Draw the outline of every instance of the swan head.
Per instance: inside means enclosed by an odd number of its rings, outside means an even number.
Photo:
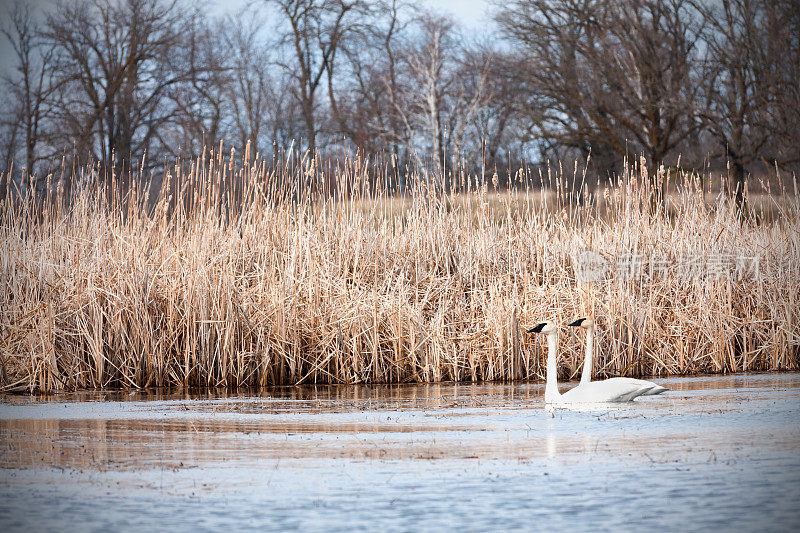
[[[555,323],[551,322],[543,322],[538,324],[532,328],[528,330],[528,333],[543,333],[547,335],[556,333],[556,328]]]
[[[574,327],[581,327],[585,329],[589,329],[594,327],[594,321],[590,318],[580,318],[567,325]]]

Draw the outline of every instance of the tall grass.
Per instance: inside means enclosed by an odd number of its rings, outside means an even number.
[[[637,376],[793,369],[800,367],[800,239],[800,205],[796,192],[771,193],[761,198],[772,214],[769,221],[752,210],[739,214],[723,195],[710,196],[693,174],[646,176],[646,169],[632,166],[609,186],[582,187],[579,172],[514,173],[507,191],[457,169],[447,183],[437,183],[423,170],[406,172],[406,190],[400,194],[389,183],[393,168],[348,158],[323,166],[312,160],[287,161],[268,172],[262,162],[217,155],[169,169],[158,183],[130,175],[126,184],[114,177],[102,181],[93,167],[49,186],[50,194],[7,196],[0,208],[0,346],[3,388],[37,390],[203,386],[266,386],[272,384],[512,380],[541,378],[544,370],[541,340],[524,334],[525,327],[549,318],[563,323],[578,316],[594,316],[599,328],[596,374]],[[616,275],[593,283],[578,283],[574,267],[576,253],[589,249],[609,258],[625,255],[708,258],[718,253],[759,258],[758,276],[686,276],[673,268],[658,278],[625,280]],[[562,377],[574,377],[580,368],[583,338],[565,327],[560,344]],[[671,194],[663,197],[665,179]]]

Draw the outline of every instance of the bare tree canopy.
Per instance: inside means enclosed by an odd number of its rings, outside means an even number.
[[[740,195],[750,171],[775,166],[795,171],[800,163],[800,17],[792,0],[513,0],[494,4],[498,35],[467,36],[453,19],[423,10],[409,0],[265,0],[250,3],[236,14],[214,17],[203,7],[179,0],[63,0],[48,10],[18,5],[2,13],[2,37],[9,45],[13,66],[1,78],[7,96],[0,109],[0,155],[6,178],[54,164],[96,161],[107,171],[133,164],[155,169],[166,158],[197,157],[220,145],[274,156],[291,147],[322,156],[340,154],[354,146],[364,154],[389,154],[398,184],[402,182],[401,169],[413,159],[427,160],[441,177],[456,165],[505,169],[530,162],[579,157],[591,161],[591,170],[601,175],[619,168],[624,158],[642,155],[649,164],[729,167]]]
[[[324,74],[333,72],[337,53],[343,42],[355,28],[354,18],[363,10],[363,0],[265,0],[277,9],[287,25],[287,29],[280,42],[290,50],[287,55],[292,58],[278,63],[293,78],[293,90],[295,98],[301,110],[305,123],[305,132],[308,149],[314,153],[318,131],[317,106],[318,90],[324,80]]]
[[[526,72],[525,84],[532,134],[550,144],[570,146],[586,154],[591,149],[599,153],[610,152],[616,161],[628,154],[643,152],[651,163],[659,164],[685,140],[694,127],[691,109],[696,93],[693,71],[698,33],[691,20],[684,17],[685,5],[679,0],[629,0],[622,2],[599,0],[537,0],[512,2],[498,14],[498,22],[507,37],[520,45]]]

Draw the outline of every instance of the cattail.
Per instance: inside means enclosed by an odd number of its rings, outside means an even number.
[[[644,157],[596,194],[566,194],[569,164],[540,173],[538,194],[500,189],[498,173],[492,174],[493,195],[482,178],[466,193],[437,185],[425,167],[409,166],[403,176],[410,198],[392,196],[384,165],[361,157],[331,161],[282,153],[262,162],[257,154],[223,160],[221,145],[208,156],[163,172],[163,179],[124,191],[121,178],[103,185],[94,166],[79,170],[72,187],[41,198],[34,189],[0,201],[0,387],[5,390],[170,387],[261,387],[279,384],[538,379],[543,373],[543,353],[538,343],[517,330],[547,318],[562,320],[591,314],[604,331],[596,347],[604,358],[600,375],[650,376],[750,370],[797,370],[800,365],[800,300],[792,297],[800,280],[800,240],[800,208],[796,191],[750,192],[744,215],[730,202],[707,203],[697,174],[677,171],[669,192],[673,213],[646,209],[656,192],[648,181]],[[580,346],[564,342],[560,370],[574,376],[583,362]],[[589,250],[602,271],[595,281],[580,280],[575,258]],[[323,176],[330,187],[317,187]]]

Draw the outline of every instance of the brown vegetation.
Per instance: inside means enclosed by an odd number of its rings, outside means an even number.
[[[739,215],[725,193],[709,201],[697,175],[676,175],[666,205],[658,199],[668,173],[647,177],[645,169],[628,168],[622,179],[606,188],[565,187],[574,176],[514,174],[508,193],[496,193],[491,184],[456,174],[444,189],[426,181],[424,171],[408,175],[409,192],[399,197],[385,186],[392,171],[351,158],[322,168],[310,160],[267,173],[262,164],[242,165],[233,157],[214,156],[189,168],[171,167],[163,188],[149,192],[138,178],[127,189],[114,180],[103,184],[91,167],[84,170],[67,191],[52,182],[49,196],[8,196],[0,206],[0,347],[3,388],[37,390],[202,386],[261,386],[276,384],[538,379],[543,371],[542,347],[523,333],[525,326],[547,318],[561,322],[591,314],[599,324],[597,371],[599,375],[675,375],[704,372],[797,369],[800,365],[800,304],[796,295],[800,277],[800,205],[796,191],[766,194],[761,203],[771,203],[771,221],[752,211]],[[693,258],[703,264],[715,257],[758,257],[758,273],[705,275],[669,268],[657,275],[578,284],[573,263],[582,250],[592,250],[609,259],[630,254],[671,259]],[[582,340],[565,330],[561,340],[561,372],[574,377],[582,355]]]

